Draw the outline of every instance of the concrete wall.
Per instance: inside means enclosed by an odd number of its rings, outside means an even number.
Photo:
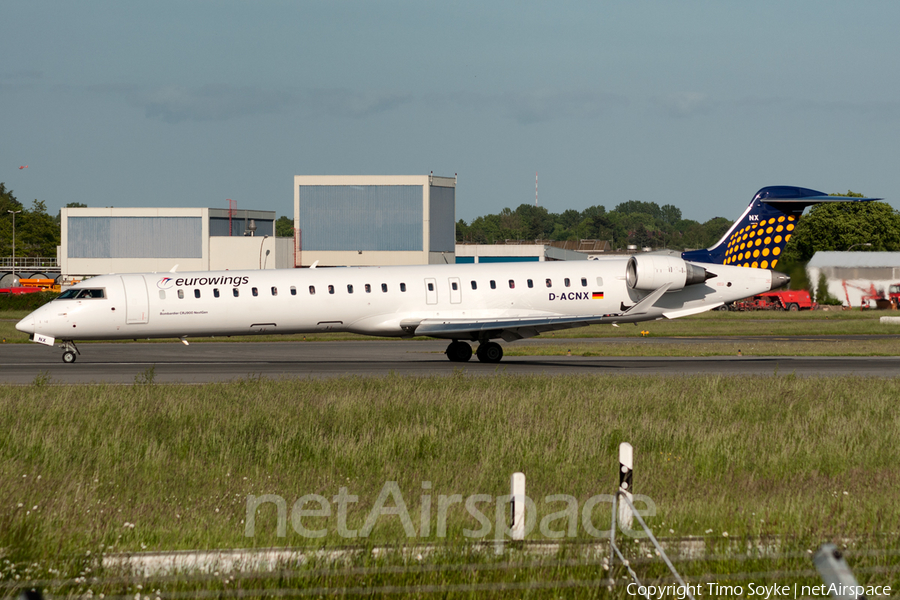
[[[240,237],[214,236],[209,238],[209,247],[210,263],[209,270],[213,271],[222,270],[238,270],[273,269],[277,268],[277,238],[269,237]]]

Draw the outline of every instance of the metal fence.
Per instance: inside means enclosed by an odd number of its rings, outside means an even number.
[[[37,271],[45,271],[60,272],[60,267],[56,257],[0,257],[0,270],[12,270],[14,267],[16,271],[24,271],[28,270]]]

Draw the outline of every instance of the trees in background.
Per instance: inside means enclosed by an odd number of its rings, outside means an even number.
[[[478,217],[470,223],[459,220],[456,229],[456,241],[474,243],[502,243],[507,240],[553,240],[557,241],[587,239],[609,240],[614,249],[623,249],[629,245],[678,250],[709,247],[715,244],[734,222],[730,219],[715,217],[703,223],[682,218],[681,210],[672,205],[660,206],[654,202],[629,200],[608,211],[603,205],[592,206],[580,212],[570,209],[560,213],[549,213],[546,208],[523,204],[514,210],[506,208],[497,214]],[[845,251],[855,246],[854,251],[900,251],[900,213],[884,202],[847,202],[815,205],[799,222],[792,238],[786,247],[780,263],[799,265],[808,261],[816,251]],[[864,196],[850,191],[843,195],[858,197]]]
[[[280,216],[275,223],[275,233],[277,237],[293,237],[294,233],[294,220],[286,216]]]
[[[19,257],[56,257],[56,248],[60,242],[60,232],[58,224],[47,212],[45,202],[34,200],[30,209],[26,208],[15,197],[12,190],[7,190],[4,183],[0,182],[0,256],[12,256],[13,217],[8,211],[22,211],[15,215],[15,254]]]
[[[785,248],[783,261],[796,262],[808,262],[817,251],[846,251],[855,246],[854,251],[900,251],[900,213],[884,202],[873,201],[871,202],[852,202],[815,205],[806,216],[802,217],[791,240]],[[842,195],[863,196],[857,193],[849,192]]]
[[[610,241],[614,249],[630,246],[679,249],[707,247],[719,239],[731,224],[730,220],[718,217],[703,223],[682,218],[681,210],[673,205],[660,206],[656,203],[631,200],[620,204],[610,211],[601,205],[591,206],[582,211],[569,209],[559,213],[551,213],[545,208],[522,203],[517,209],[504,208],[499,214],[481,216],[467,223],[463,220],[458,221],[456,231],[457,241],[475,243],[502,243],[506,240],[553,240],[557,241],[595,239]]]

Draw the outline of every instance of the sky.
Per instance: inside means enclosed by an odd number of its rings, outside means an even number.
[[[257,1],[2,1],[0,9],[0,179],[26,207],[35,199],[45,201],[51,215],[71,201],[94,207],[229,207],[268,210],[293,217],[293,175],[457,175],[456,217],[465,220],[534,202],[535,173],[539,174],[539,204],[554,212],[635,200],[676,205],[688,219],[737,218],[759,187],[792,184],[831,193],[853,190],[900,206],[900,59],[900,2],[774,1],[589,2]]]

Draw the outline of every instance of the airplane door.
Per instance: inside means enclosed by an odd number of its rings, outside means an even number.
[[[450,289],[450,300],[451,304],[457,304],[461,303],[461,286],[459,278],[454,277],[449,279]]]
[[[120,275],[124,285],[126,304],[126,324],[143,324],[148,323],[149,315],[149,304],[148,293],[145,280],[142,275]]]
[[[436,278],[425,278],[426,294],[426,304],[431,305],[437,304],[438,299]]]

